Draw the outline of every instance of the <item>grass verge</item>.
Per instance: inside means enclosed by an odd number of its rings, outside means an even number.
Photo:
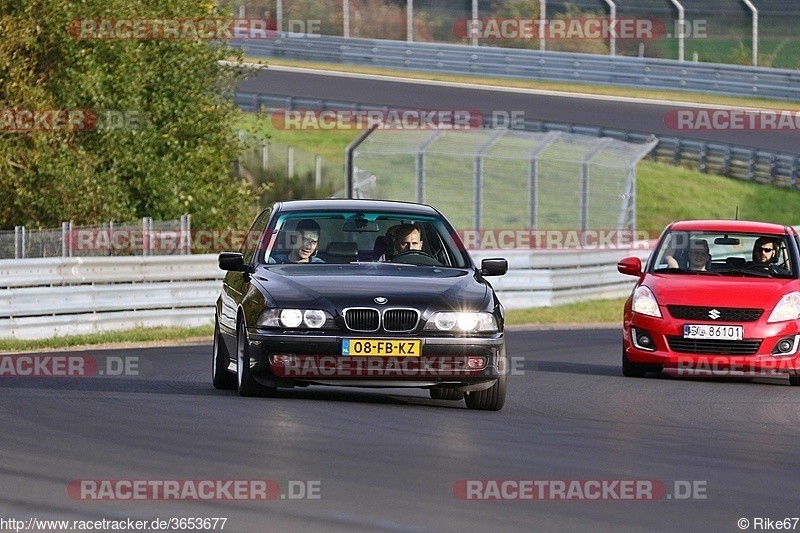
[[[191,340],[199,340],[207,339],[210,344],[213,334],[213,325],[193,328],[152,328],[81,335],[65,336],[34,340],[0,339],[0,352],[12,352],[59,349],[112,344],[116,346],[143,343],[161,342],[176,343]]]
[[[585,324],[622,322],[623,308],[626,298],[593,300],[542,308],[538,308],[519,310],[510,310],[506,312],[505,325],[541,324]]]

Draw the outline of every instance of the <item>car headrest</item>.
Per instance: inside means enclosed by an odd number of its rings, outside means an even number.
[[[730,268],[736,269],[743,268],[747,262],[745,258],[737,257],[727,257],[726,260],[726,266]]]
[[[326,255],[333,257],[339,257],[358,258],[358,244],[354,242],[330,242],[326,248]]]

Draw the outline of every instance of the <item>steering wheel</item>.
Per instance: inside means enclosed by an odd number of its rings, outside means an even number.
[[[428,266],[441,266],[440,262],[430,254],[421,250],[408,250],[395,254],[391,259],[392,262]]]
[[[782,270],[786,270],[774,263],[751,263],[745,267],[745,270],[750,270],[766,272],[772,274],[783,274]]]

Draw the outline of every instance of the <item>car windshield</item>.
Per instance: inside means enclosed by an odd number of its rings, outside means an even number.
[[[660,273],[693,273],[713,275],[730,275],[760,277],[796,277],[796,268],[791,259],[789,244],[786,236],[743,233],[731,233],[700,231],[672,231],[667,233],[653,256],[652,271]]]
[[[454,238],[455,231],[442,217],[386,212],[322,211],[293,212],[280,214],[266,231],[261,262],[268,263],[286,263],[303,262],[312,263],[392,262],[421,266],[439,266],[463,268],[469,265],[468,255]]]

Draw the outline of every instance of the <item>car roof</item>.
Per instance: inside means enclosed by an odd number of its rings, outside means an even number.
[[[671,224],[668,229],[676,231],[705,231],[754,233],[780,235],[797,234],[794,228],[772,223],[738,220],[692,220],[688,221],[681,221]]]
[[[348,199],[334,198],[327,199],[297,200],[275,203],[275,209],[284,212],[318,210],[335,210],[380,211],[388,211],[405,214],[428,215],[442,216],[440,212],[431,206],[417,203],[383,200]]]

